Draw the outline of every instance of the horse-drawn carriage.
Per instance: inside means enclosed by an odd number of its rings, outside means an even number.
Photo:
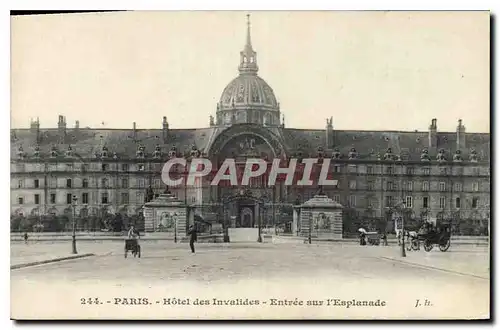
[[[435,244],[439,246],[440,251],[445,252],[449,249],[450,245],[451,233],[451,227],[447,224],[442,224],[434,228],[431,224],[426,224],[420,229],[418,233],[410,236],[410,243],[411,249],[416,250],[420,250],[420,241],[424,242],[423,243],[424,249],[427,252],[431,251]]]
[[[124,257],[127,258],[128,251],[132,251],[132,256],[140,258],[141,256],[141,248],[139,243],[137,239],[126,239],[125,242]]]

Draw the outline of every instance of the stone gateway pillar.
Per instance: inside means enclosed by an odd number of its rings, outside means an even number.
[[[294,223],[296,218],[298,221],[298,231],[297,235],[302,237],[323,238],[327,238],[342,239],[342,205],[329,198],[329,197],[323,194],[320,194],[315,196],[300,206],[295,207],[294,212]]]

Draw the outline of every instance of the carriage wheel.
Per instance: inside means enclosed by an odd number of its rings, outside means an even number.
[[[440,251],[445,252],[449,249],[450,245],[450,240],[447,240],[446,243],[442,244],[439,245],[439,247]]]
[[[420,249],[420,248],[419,244],[420,246],[418,239],[413,239],[411,245],[412,249],[416,251]]]
[[[428,240],[425,240],[424,243],[424,248],[426,252],[430,252],[433,248],[433,244]]]
[[[413,242],[408,242],[406,243],[405,241],[406,246],[406,250],[409,251],[413,250],[412,249],[412,246]]]

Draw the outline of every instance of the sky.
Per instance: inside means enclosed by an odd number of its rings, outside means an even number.
[[[306,12],[250,11],[253,49],[257,52],[259,75],[271,85],[280,104],[287,128],[324,129],[328,118],[332,117],[335,130],[427,130],[432,118],[437,118],[438,131],[455,131],[458,119],[462,119],[467,132],[489,132],[490,122],[490,50],[490,20],[488,12],[342,12],[312,11]],[[42,127],[57,127],[58,115],[64,115],[70,128],[79,120],[80,127],[105,128],[132,128],[134,121],[138,128],[161,128],[163,116],[167,116],[170,128],[208,128],[210,115],[215,115],[216,105],[225,86],[238,75],[239,53],[243,48],[246,36],[246,12],[223,12],[207,11],[189,12],[146,11],[140,12],[91,13],[13,17],[11,21],[11,127],[29,127],[30,119],[39,117]]]

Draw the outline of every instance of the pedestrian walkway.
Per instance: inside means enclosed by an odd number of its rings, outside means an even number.
[[[10,261],[11,267],[17,265],[33,263],[75,256],[72,252],[72,245],[71,241],[59,242],[38,242],[28,241],[28,244],[24,243],[12,242],[11,245]],[[113,251],[120,247],[123,249],[123,243],[109,241],[107,242],[77,242],[77,255],[91,254],[102,255]]]

